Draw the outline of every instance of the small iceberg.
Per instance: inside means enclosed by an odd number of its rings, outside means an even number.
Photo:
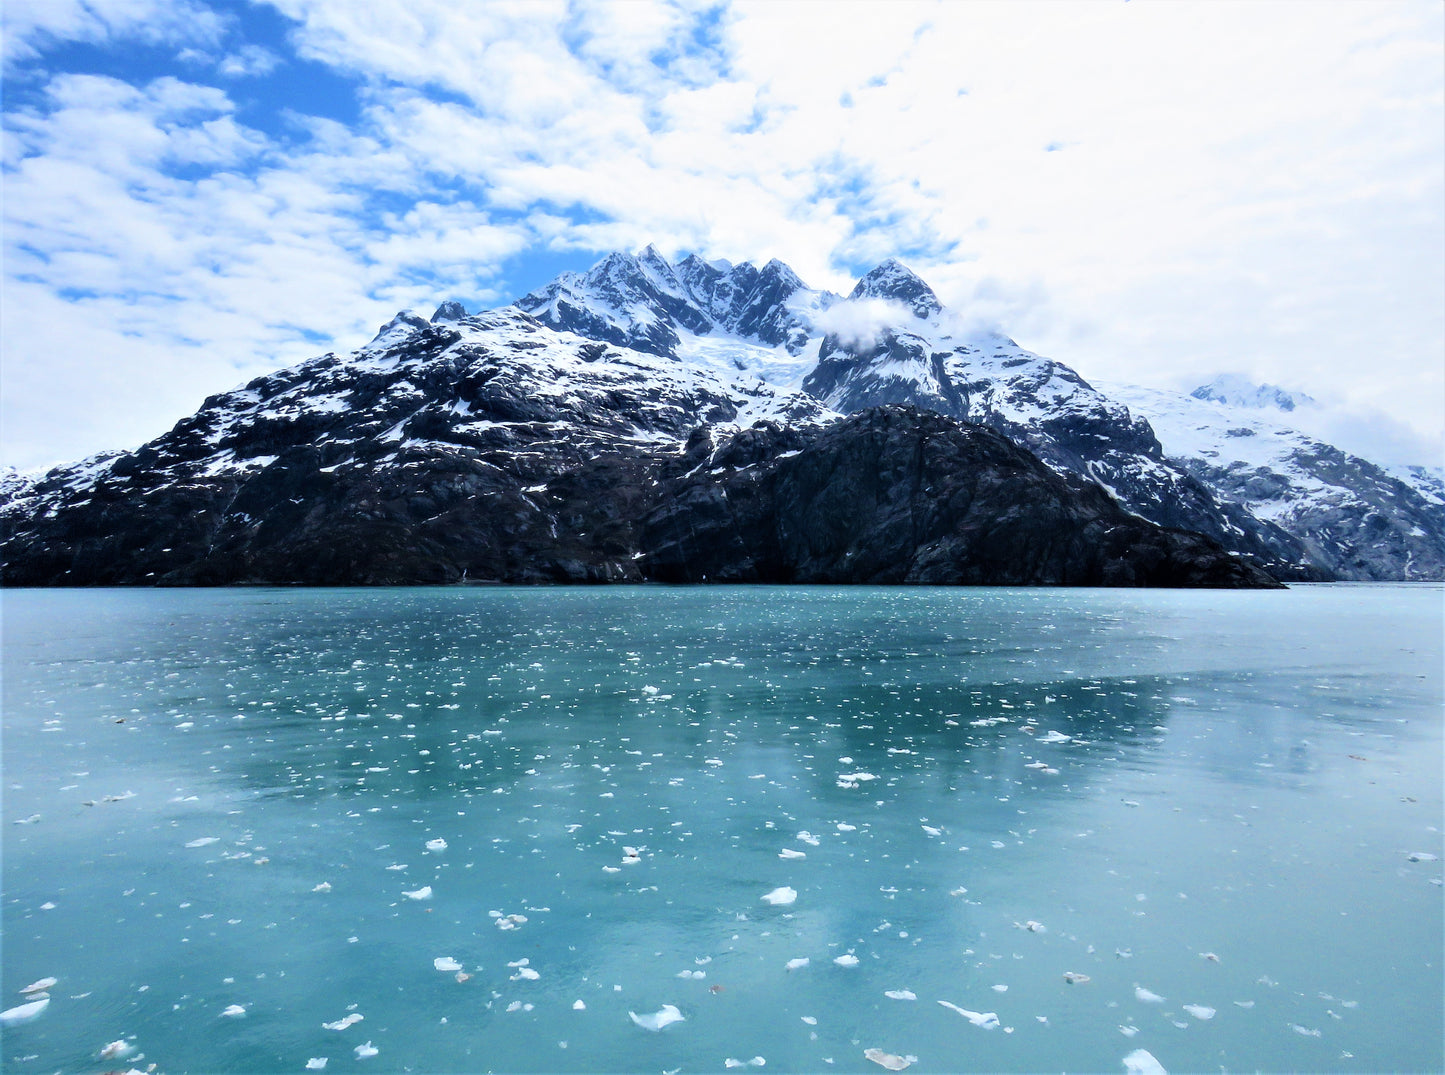
[[[1167,1075],[1167,1071],[1151,1053],[1143,1049],[1139,1049],[1132,1052],[1122,1059],[1127,1075]]]
[[[884,995],[890,999],[906,1001],[916,1001],[918,996],[910,990],[902,989],[894,990],[885,991]]]
[[[779,858],[790,860],[797,859],[801,859],[806,857],[806,853],[789,848],[783,848],[779,854]]]
[[[339,1020],[332,1022],[322,1024],[323,1029],[342,1031],[359,1022],[364,1020],[364,1016],[358,1013],[353,1012]]]
[[[29,1022],[39,1017],[49,1005],[51,1001],[47,996],[18,1006],[13,1007],[0,1012],[0,1025],[10,1026]]]
[[[46,992],[58,984],[58,979],[54,977],[47,977],[38,980],[23,988],[19,992],[23,995],[30,995]]]
[[[434,852],[442,852],[447,850],[448,845],[444,838],[436,838],[426,842],[425,846],[427,851]]]
[[[1182,1009],[1195,1018],[1202,1021],[1209,1020],[1215,1016],[1216,1010],[1213,1008],[1201,1005],[1185,1004]]]
[[[877,1048],[864,1049],[864,1057],[890,1071],[902,1071],[918,1060],[916,1056],[901,1056],[889,1053]]]
[[[837,965],[844,967],[856,967],[859,963],[859,959],[853,953],[849,952],[835,958],[833,962]]]
[[[365,1059],[378,1055],[379,1050],[369,1041],[356,1047],[354,1051],[357,1059]]]
[[[105,1044],[98,1052],[98,1058],[102,1060],[120,1059],[134,1051],[134,1045],[122,1039]]]
[[[725,1059],[724,1064],[725,1068],[739,1068],[748,1066],[759,1067],[765,1066],[766,1060],[761,1056],[755,1056],[749,1060],[745,1061],[734,1058],[729,1058]]]
[[[197,848],[207,846],[219,842],[220,838],[211,836],[194,839],[185,844],[185,848]]]
[[[939,1004],[961,1015],[975,1025],[985,1029],[994,1029],[1000,1025],[1000,1021],[996,1013],[990,1012],[982,1013],[966,1009],[947,1001],[939,1000]]]
[[[309,1058],[305,1066],[306,1070],[321,1070],[325,1069],[329,1058],[325,1057],[314,1057]]]
[[[413,891],[403,891],[402,894],[406,898],[414,900],[427,900],[432,898],[433,890],[431,886],[425,886]]]
[[[319,893],[327,893],[333,890],[330,882],[322,882],[313,887],[312,892]]]
[[[226,1007],[221,1013],[222,1017],[239,1018],[246,1016],[246,1011],[245,1007],[237,1004],[233,1004]]]
[[[437,971],[450,973],[463,970],[461,964],[451,957],[438,957],[433,960],[434,967]]]
[[[640,1015],[634,1012],[629,1011],[629,1016],[633,1023],[642,1028],[657,1033],[667,1026],[677,1022],[686,1021],[684,1017],[676,1006],[669,1004],[664,1004],[657,1012]]]
[[[777,906],[784,906],[793,904],[797,897],[797,891],[790,887],[784,886],[770,891],[761,897],[762,901]]]
[[[1165,998],[1145,988],[1136,985],[1134,992],[1136,999],[1145,1003],[1164,1003]]]
[[[811,960],[807,957],[798,957],[787,961],[786,968],[789,971],[800,969],[809,965]]]

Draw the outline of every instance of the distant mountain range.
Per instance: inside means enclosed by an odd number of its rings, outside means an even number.
[[[1269,585],[1273,580],[1445,578],[1445,481],[1437,470],[1382,468],[1287,428],[1287,413],[1309,399],[1227,378],[1186,395],[1090,384],[1068,367],[1025,350],[1003,335],[969,333],[919,277],[891,258],[864,276],[847,297],[808,288],[787,265],[667,259],[652,249],[609,254],[585,273],[567,273],[510,306],[470,316],[452,300],[429,317],[400,313],[363,349],[317,358],[215,397],[151,444],[38,474],[0,478],[0,552],[6,584],[671,580]]]

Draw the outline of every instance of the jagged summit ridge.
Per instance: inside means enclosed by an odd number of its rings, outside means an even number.
[[[1234,406],[1256,409],[1273,409],[1289,412],[1301,406],[1312,406],[1316,402],[1313,398],[1301,392],[1291,391],[1269,383],[1255,384],[1245,377],[1235,374],[1224,374],[1205,385],[1199,386],[1189,393],[1195,399]]]
[[[889,300],[903,304],[920,320],[926,320],[941,314],[943,307],[932,288],[920,277],[894,258],[889,258],[861,278],[848,297],[855,300],[869,298]]]

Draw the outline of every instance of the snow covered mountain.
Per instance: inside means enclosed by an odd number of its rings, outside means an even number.
[[[1252,386],[1238,377],[1218,380],[1187,395],[1123,385],[1107,385],[1109,394],[1149,420],[1170,459],[1223,498],[1245,506],[1251,513],[1301,537],[1313,558],[1343,578],[1361,580],[1412,580],[1445,578],[1445,489],[1427,468],[1401,468],[1396,474],[1290,427],[1282,415],[1310,401],[1271,386]]]
[[[8,585],[307,583],[714,581],[1270,586],[1274,580],[1198,535],[1165,530],[1128,515],[1096,488],[1068,481],[1002,436],[923,411],[888,408],[843,418],[804,393],[552,329],[510,306],[471,317],[447,302],[429,319],[404,312],[355,353],[326,355],[209,399],[197,413],[135,452],[109,454],[29,480],[9,474],[0,497],[0,556]]]
[[[469,316],[458,302],[444,302],[430,318],[402,312],[357,352],[326,355],[207,400],[200,411],[136,452],[110,453],[42,475],[0,475],[0,538],[6,583],[304,581],[593,580],[713,578],[834,581],[1110,581],[1133,584],[1258,584],[1250,562],[1280,578],[1440,578],[1445,572],[1440,521],[1445,485],[1429,472],[1393,476],[1320,443],[1254,428],[1255,445],[1275,444],[1268,461],[1222,449],[1243,439],[1243,418],[1192,442],[1180,430],[1196,406],[1215,419],[1244,403],[1285,407],[1287,397],[1221,381],[1179,404],[1127,389],[1100,391],[1067,366],[1029,352],[1004,335],[967,330],[918,276],[892,258],[865,275],[846,297],[808,288],[787,265],[667,259],[653,249],[608,255],[585,273],[567,273],[510,306]],[[938,459],[973,469],[951,475]],[[1004,547],[980,535],[1008,533]]]

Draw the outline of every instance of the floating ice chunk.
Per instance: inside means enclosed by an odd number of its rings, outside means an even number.
[[[107,1060],[123,1058],[134,1051],[134,1045],[122,1039],[108,1043],[99,1050],[98,1059]]]
[[[1163,1003],[1165,998],[1145,988],[1136,985],[1134,992],[1136,999],[1145,1003]]]
[[[1167,1071],[1151,1053],[1143,1049],[1137,1049],[1122,1059],[1127,1075],[1167,1075]]]
[[[424,900],[431,899],[433,894],[433,890],[431,886],[425,886],[413,891],[403,891],[402,894],[406,898],[414,900]]]
[[[1007,992],[1009,987],[1005,984],[996,984],[991,987],[993,991],[1001,993]]]
[[[1063,743],[1071,741],[1071,737],[1056,730],[1051,730],[1042,736],[1035,738],[1038,743]]]
[[[844,967],[854,967],[858,965],[859,961],[858,957],[851,952],[849,952],[835,958],[833,962],[837,965]]]
[[[629,1017],[635,1024],[644,1029],[655,1032],[661,1031],[665,1027],[673,1023],[684,1021],[684,1017],[676,1006],[665,1003],[659,1011],[642,1015],[629,1011]]]
[[[1438,856],[1432,853],[1419,851],[1409,853],[1407,856],[1408,861],[1415,862],[1430,862],[1437,861]]]
[[[354,1012],[336,1021],[322,1024],[323,1029],[338,1031],[342,1031],[359,1022],[364,1020],[364,1016]]]
[[[841,832],[851,832],[856,831],[856,826],[847,823],[839,822],[836,826],[837,830]]]
[[[603,872],[616,873],[620,873],[620,867],[612,866],[603,866],[602,868]]]
[[[800,859],[806,857],[806,853],[784,847],[779,853],[779,857],[783,859]]]
[[[21,819],[17,819],[12,823],[17,825],[24,824],[33,824],[39,822],[43,816],[37,813]]]
[[[1088,984],[1091,980],[1090,975],[1069,971],[1063,974],[1064,981],[1069,984]]]
[[[946,1001],[940,1000],[939,1004],[961,1015],[975,1025],[985,1029],[996,1029],[1000,1024],[998,1016],[993,1012],[983,1013],[972,1011]]]
[[[379,1050],[369,1041],[356,1047],[354,1051],[357,1059],[364,1059],[376,1056]]]
[[[1244,1009],[1250,1009],[1255,1006],[1255,1002],[1252,1000],[1246,1000],[1244,1001],[1234,1001],[1233,1003],[1237,1006]]]
[[[323,893],[331,892],[332,888],[329,882],[322,882],[313,887],[312,892]]]
[[[233,1004],[226,1007],[221,1013],[222,1017],[239,1018],[246,1016],[246,1010],[243,1005]]]
[[[621,861],[625,865],[632,865],[640,862],[640,851],[645,849],[634,848],[627,846],[623,846],[624,855]]]
[[[918,1060],[916,1056],[901,1056],[889,1053],[877,1048],[864,1049],[864,1057],[890,1071],[902,1071]]]
[[[1200,953],[1200,957],[1208,961],[1219,963],[1221,958],[1213,952]]]
[[[1318,1038],[1321,1037],[1321,1030],[1308,1028],[1298,1024],[1291,1024],[1291,1029],[1303,1036]]]
[[[799,957],[788,960],[786,964],[786,969],[790,971],[803,968],[809,965],[810,961],[809,957]]]
[[[923,831],[928,835],[936,837],[942,835],[942,829],[924,824],[921,826]]]
[[[585,1010],[586,1006],[583,1000],[577,999],[572,1006],[572,1010],[580,1011]]]
[[[208,836],[195,839],[184,844],[186,848],[198,848],[219,842],[220,837]]]
[[[309,1058],[305,1066],[306,1070],[324,1070],[327,1064],[329,1058],[325,1057],[314,1057]]]
[[[706,978],[706,972],[695,970],[683,970],[676,975],[676,978],[690,980],[702,980]]]
[[[1021,928],[1030,932],[1041,933],[1047,932],[1047,927],[1035,920],[1030,920],[1020,925],[1016,923],[1017,928]]]
[[[747,1066],[761,1067],[766,1065],[765,1057],[756,1056],[747,1061],[744,1061],[733,1058],[727,1058],[724,1063],[725,1068],[739,1068]]]
[[[816,1017],[808,1016],[801,1016],[801,1021],[810,1026],[816,1026],[818,1021],[817,1021]]]
[[[18,991],[23,995],[29,995],[46,992],[58,984],[58,979],[54,977],[47,977],[36,981]]]
[[[459,971],[463,968],[454,958],[447,956],[445,957],[438,957],[434,959],[434,967],[437,971],[450,973]]]
[[[1193,1017],[1202,1021],[1212,1019],[1216,1013],[1216,1009],[1201,1005],[1184,1004],[1183,1009]]]
[[[966,895],[969,890],[965,887],[960,886],[954,889],[950,890],[949,895],[952,897],[960,897]]]
[[[907,1001],[916,1001],[918,996],[910,990],[905,989],[885,991],[884,995],[891,999]]]
[[[435,838],[426,842],[425,846],[427,851],[434,852],[442,852],[447,850],[448,845],[444,838]]]
[[[820,843],[820,838],[809,831],[805,830],[799,832],[796,837],[799,840],[812,846],[818,846]]]
[[[770,891],[761,897],[762,901],[777,906],[784,906],[793,904],[797,897],[797,891],[790,887],[784,886]]]
[[[1124,1025],[1120,1024],[1118,1028],[1123,1035],[1129,1038],[1136,1036],[1139,1032],[1139,1028],[1132,1025]]]

